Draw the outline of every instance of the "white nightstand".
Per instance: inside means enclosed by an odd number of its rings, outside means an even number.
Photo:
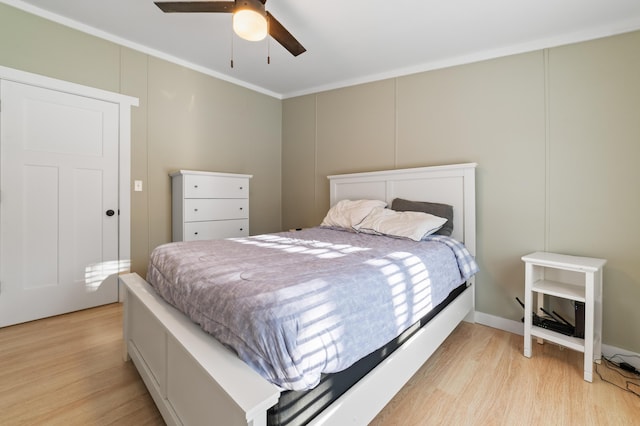
[[[536,252],[522,257],[525,264],[525,300],[524,355],[530,358],[532,353],[532,337],[537,337],[539,344],[546,340],[574,350],[584,352],[584,380],[592,383],[593,375],[593,361],[600,362],[601,350],[602,316],[602,280],[603,270],[606,260],[602,259],[574,256],[544,252]],[[534,293],[537,294],[537,310],[544,305],[544,294],[584,303],[584,339],[567,335],[533,325],[532,320],[532,312],[534,312]]]

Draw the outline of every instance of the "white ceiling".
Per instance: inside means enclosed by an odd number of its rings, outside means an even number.
[[[611,35],[640,29],[640,0],[312,0],[267,0],[266,7],[308,50],[295,58],[275,41],[249,42],[233,36],[234,69],[229,66],[232,53],[231,14],[164,14],[149,0],[0,0],[10,5],[84,31],[279,98],[284,98],[371,81]],[[268,51],[271,63],[267,64]]]

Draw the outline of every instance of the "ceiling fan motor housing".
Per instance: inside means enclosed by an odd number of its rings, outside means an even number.
[[[237,12],[241,10],[246,10],[246,9],[254,11],[259,13],[264,16],[266,16],[265,5],[262,1],[258,0],[236,0],[236,5],[233,12]]]

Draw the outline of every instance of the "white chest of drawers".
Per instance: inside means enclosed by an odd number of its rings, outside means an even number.
[[[181,170],[170,174],[172,181],[172,241],[185,241],[215,239],[249,236],[249,180],[253,175]]]

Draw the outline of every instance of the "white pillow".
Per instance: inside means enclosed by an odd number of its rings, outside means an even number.
[[[373,209],[378,207],[383,208],[386,206],[386,202],[378,200],[341,200],[332,207],[330,209],[321,224],[321,226],[330,226],[351,229],[355,225],[359,224]]]
[[[420,241],[422,238],[435,232],[443,226],[448,219],[421,212],[406,211],[400,212],[388,209],[377,207],[361,222],[353,227],[359,232],[376,233],[391,236],[409,238],[415,241]]]

